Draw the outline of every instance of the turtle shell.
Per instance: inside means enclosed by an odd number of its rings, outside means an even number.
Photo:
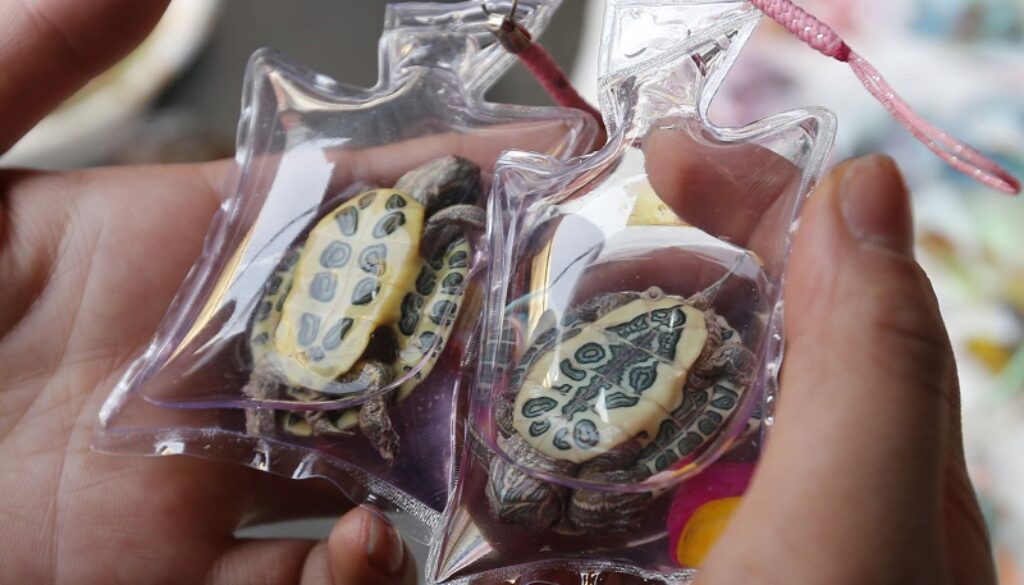
[[[403,296],[413,288],[421,264],[419,245],[424,223],[424,207],[402,192],[390,189],[376,189],[351,199],[323,218],[311,231],[293,272],[291,286],[284,301],[274,334],[270,336],[273,347],[267,354],[287,385],[323,391],[337,378],[348,371],[363,354],[375,329],[400,320]]]
[[[528,351],[512,378],[518,388],[512,418],[513,427],[530,445],[546,456],[582,464],[636,438],[655,439],[663,422],[682,405],[684,386],[690,369],[702,353],[709,334],[705,314],[679,297],[663,296],[659,298],[639,297],[616,308],[591,323],[573,327],[556,336],[549,330],[534,341],[535,352]]]
[[[396,327],[398,338],[398,354],[395,366],[397,373],[405,374],[415,369],[414,374],[400,386],[398,400],[406,398],[412,391],[431,371],[445,345],[447,335],[458,314],[471,259],[471,246],[466,238],[460,238],[451,244],[441,256],[429,262],[421,260],[414,288],[408,291],[403,298],[400,318]]]
[[[285,301],[292,286],[294,269],[302,253],[303,245],[297,245],[287,252],[263,287],[258,304],[251,320],[249,332],[249,345],[253,363],[261,363],[273,348],[273,337],[278,326]]]
[[[682,459],[691,455],[714,437],[739,405],[741,395],[746,391],[745,385],[739,385],[724,375],[706,387],[699,387],[689,384],[678,408],[668,417],[663,420],[654,439],[647,444],[638,457],[636,471],[641,477],[663,471]],[[715,315],[715,325],[723,343],[739,340],[739,335],[721,315]]]

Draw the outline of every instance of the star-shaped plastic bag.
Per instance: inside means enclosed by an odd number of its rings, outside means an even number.
[[[685,581],[740,497],[771,424],[783,341],[781,290],[791,235],[799,219],[802,204],[823,167],[834,137],[835,121],[829,112],[816,108],[787,112],[741,128],[718,128],[707,119],[710,101],[761,15],[747,2],[608,0],[598,86],[609,142],[593,155],[561,161],[541,154],[508,152],[498,162],[490,209],[492,262],[489,269],[480,359],[476,379],[465,392],[451,502],[435,541],[428,576],[436,582],[488,582],[522,574],[557,583],[583,582],[600,571],[621,572],[658,580]]]

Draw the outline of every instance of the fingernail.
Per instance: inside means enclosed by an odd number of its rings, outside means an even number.
[[[839,191],[843,218],[847,228],[853,237],[863,243],[888,249],[903,254],[913,256],[913,231],[909,196],[901,174],[892,159],[883,155],[872,155],[853,160],[847,163],[842,175]]]
[[[393,577],[398,575],[403,567],[404,559],[404,545],[398,532],[393,525],[377,512],[373,511],[366,515],[367,528],[366,533],[367,556],[369,564],[374,570],[383,575]]]

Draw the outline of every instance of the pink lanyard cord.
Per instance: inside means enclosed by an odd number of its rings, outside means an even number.
[[[789,0],[748,0],[752,4],[795,36],[824,55],[849,64],[855,74],[867,90],[889,111],[893,118],[933,152],[953,168],[985,185],[1009,194],[1019,194],[1021,186],[1020,181],[999,165],[960,140],[938,129],[915,112],[893,89],[869,62],[850,48],[844,40],[831,28]]]
[[[538,81],[549,95],[560,105],[581,110],[592,116],[603,129],[602,115],[578,93],[565,73],[541,44],[534,42],[529,32],[521,25],[514,20],[515,3],[508,17],[492,13],[487,25],[505,50],[517,56],[521,62]]]
[[[532,74],[538,80],[548,93],[556,97],[557,102],[561,105],[582,110],[590,114],[601,124],[602,115],[579,94],[548,52],[538,43],[530,43],[528,47],[519,54],[519,58]]]

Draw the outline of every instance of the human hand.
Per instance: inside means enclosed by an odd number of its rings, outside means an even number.
[[[724,533],[701,566],[697,585],[768,584],[995,584],[991,545],[965,466],[959,416],[959,392],[951,349],[930,283],[914,258],[910,199],[893,161],[877,155],[840,164],[820,185],[807,204],[794,243],[785,292],[787,344],[775,427],[748,492]],[[645,147],[653,186],[685,220],[758,251],[770,246],[765,234],[777,230],[787,213],[776,205],[798,175],[790,163],[760,147],[698,144],[685,133],[656,133]],[[743,214],[713,212],[742,206],[752,212]]]
[[[339,512],[351,507],[327,485],[292,482],[247,469],[186,458],[139,459],[98,455],[89,448],[98,408],[131,359],[145,346],[199,248],[218,201],[223,164],[53,173],[2,171],[0,180],[0,462],[0,575],[9,583],[331,583],[335,584],[415,582],[415,564],[395,531],[379,515],[357,507],[337,522],[328,541],[235,539],[232,534],[239,527],[268,520]],[[167,2],[123,0],[14,0],[0,4],[0,85],[0,152],[6,149],[53,107],[132,47],[153,26]]]

